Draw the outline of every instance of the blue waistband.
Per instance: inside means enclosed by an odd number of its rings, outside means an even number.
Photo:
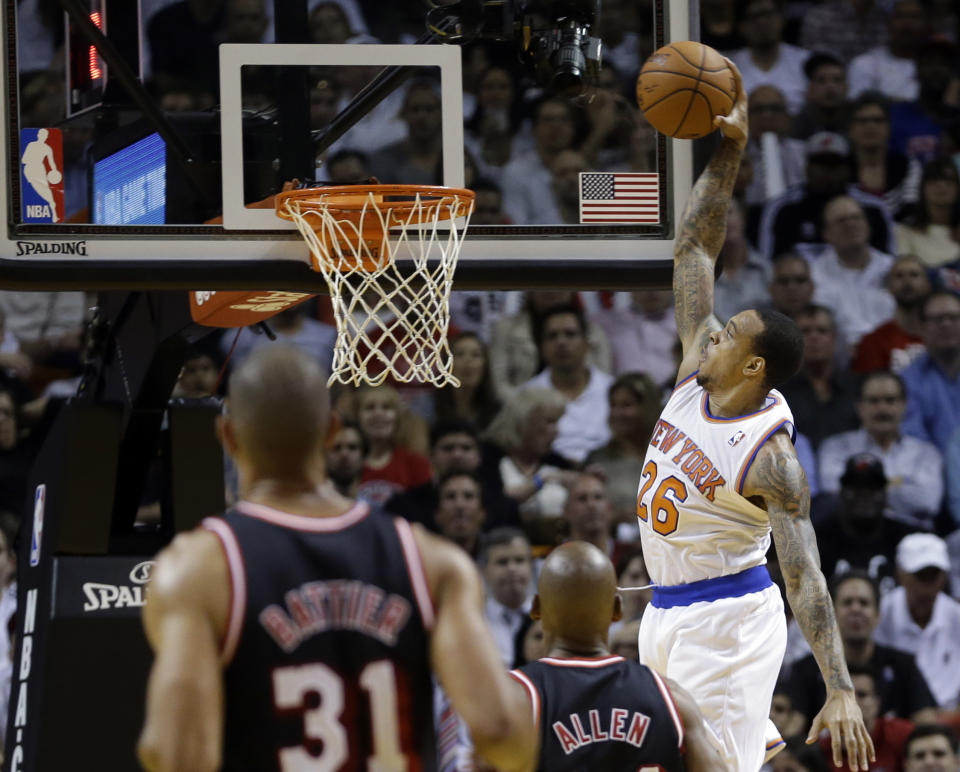
[[[680,585],[653,587],[652,606],[663,609],[681,606],[687,606],[697,602],[708,602],[729,597],[736,597],[760,591],[773,584],[766,565],[758,565],[735,574],[722,576]]]

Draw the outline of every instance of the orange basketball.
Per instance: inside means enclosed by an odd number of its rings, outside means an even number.
[[[679,41],[667,45],[654,52],[644,64],[637,82],[637,94],[639,105],[650,124],[660,132],[669,136],[684,139],[693,139],[705,136],[714,131],[713,118],[718,115],[727,116],[731,110],[737,96],[736,81],[725,59],[711,47],[692,41]]]

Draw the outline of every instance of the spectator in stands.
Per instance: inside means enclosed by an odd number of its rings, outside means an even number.
[[[268,324],[278,342],[296,346],[312,356],[328,373],[332,365],[334,344],[336,340],[336,331],[334,327],[316,320],[309,315],[311,304],[308,302],[295,305],[277,314],[269,319]],[[221,351],[224,356],[229,355],[232,348],[232,360],[236,365],[247,358],[253,350],[264,345],[272,345],[273,341],[254,327],[244,327],[234,335],[224,335],[220,340]]]
[[[676,373],[673,352],[676,334],[672,292],[668,290],[639,290],[631,292],[630,308],[622,309],[613,308],[593,313],[592,318],[605,332],[613,352],[613,373],[618,375],[630,372],[645,372],[660,386],[673,383]]]
[[[532,597],[533,581],[531,546],[523,532],[515,528],[502,527],[491,531],[482,538],[479,561],[488,592],[485,603],[486,616],[505,667],[511,667],[516,658],[515,639],[528,614]]]
[[[878,624],[879,594],[875,583],[866,573],[850,571],[832,582],[831,588],[835,611],[847,665],[868,665],[881,676],[878,686],[881,714],[889,714],[919,722],[936,719],[935,702],[924,679],[911,655],[873,642],[873,634]],[[790,676],[789,689],[795,708],[805,715],[809,724],[822,704],[825,694],[825,687],[812,653],[795,664]]]
[[[913,723],[903,718],[891,717],[880,714],[880,702],[877,687],[880,676],[868,665],[848,665],[849,670],[857,702],[874,745],[876,760],[870,767],[876,770],[901,770],[906,739],[914,727]],[[819,744],[830,772],[840,772],[848,768],[845,763],[843,767],[833,765],[830,738],[825,736],[820,738]]]
[[[923,0],[895,0],[888,21],[888,35],[886,43],[877,46],[855,57],[850,63],[848,74],[851,97],[855,99],[869,91],[877,91],[893,101],[912,101],[916,99],[919,91],[917,79],[915,56],[930,33]]]
[[[771,307],[793,319],[804,309],[812,303],[814,288],[811,278],[810,263],[800,255],[788,252],[778,257],[773,264],[770,288]]]
[[[561,98],[546,98],[535,108],[533,119],[534,148],[511,161],[504,168],[502,183],[505,199],[505,207],[512,220],[518,224],[543,224],[551,222],[552,213],[548,205],[552,203],[544,194],[551,184],[551,165],[560,152],[573,147],[576,130],[575,117],[571,105]]]
[[[809,55],[809,51],[783,42],[784,20],[781,1],[777,0],[739,0],[738,5],[738,28],[747,46],[730,53],[730,57],[740,70],[745,90],[750,94],[759,85],[774,85],[786,96],[789,113],[794,114],[802,110],[806,86],[806,77],[803,71],[803,65]]]
[[[943,36],[936,36],[920,47],[916,62],[919,93],[915,101],[894,103],[891,107],[891,149],[910,157],[915,157],[924,163],[934,159],[939,152],[941,134],[948,120],[957,116],[958,112],[956,105],[948,105],[945,97],[949,88],[956,88],[955,67],[959,50],[954,42]]]
[[[495,469],[485,469],[482,464],[482,454],[479,437],[473,424],[458,418],[439,419],[431,428],[430,437],[431,449],[430,454],[431,480],[394,495],[389,499],[384,507],[386,511],[401,515],[411,521],[421,523],[432,530],[438,528],[432,519],[438,503],[438,483],[451,471],[462,470],[477,474],[483,483],[483,493],[487,514],[485,528],[490,529],[506,525],[518,525],[519,517],[516,502],[503,494],[499,472]]]
[[[253,44],[264,42],[264,36],[268,26],[268,22],[265,6],[265,0],[228,0],[227,4],[225,28],[225,42]]]
[[[481,530],[486,517],[482,483],[476,475],[464,470],[453,469],[439,481],[437,506],[434,517],[439,533],[459,546],[473,558],[478,559],[481,539]]]
[[[893,316],[897,305],[883,284],[894,261],[893,256],[870,247],[868,222],[861,204],[849,196],[840,196],[829,201],[824,208],[822,233],[826,246],[813,263],[811,273],[815,288],[814,302],[833,309],[844,345],[853,346],[866,334]]]
[[[901,254],[912,254],[917,256],[925,266],[933,268],[960,260],[960,174],[957,167],[949,158],[939,158],[928,163],[923,169],[920,200],[915,212],[902,223],[896,225],[897,246]]]
[[[795,737],[786,741],[782,749],[769,763],[770,772],[828,772],[827,764],[818,748],[806,744],[801,737]]]
[[[946,542],[932,533],[914,533],[905,537],[898,546],[896,555],[899,586],[890,592],[880,602],[880,622],[874,636],[877,643],[907,652],[915,656],[917,667],[925,678],[940,710],[957,709],[960,693],[960,603],[946,595],[950,566]]]
[[[530,388],[519,392],[505,404],[486,432],[484,436],[502,456],[496,461],[505,494],[518,503],[524,526],[538,544],[534,531],[539,520],[555,520],[561,516],[567,495],[565,483],[572,479],[568,462],[552,451],[551,447],[557,435],[557,425],[566,408],[566,401],[560,393],[553,389]]]
[[[811,8],[805,13],[800,37],[801,45],[811,50],[829,51],[845,62],[877,46],[883,45],[887,38],[886,12],[882,3],[874,0],[830,0]]]
[[[651,52],[641,50],[641,37],[631,23],[628,11],[634,4],[632,0],[605,0],[600,17],[599,36],[603,41],[605,64],[608,60],[629,80],[635,80],[643,61]]]
[[[492,66],[486,70],[480,78],[475,109],[465,124],[465,145],[474,157],[482,175],[499,182],[506,166],[532,149],[533,141],[529,126],[525,122],[521,95],[510,70],[502,66]]]
[[[715,280],[714,311],[719,319],[727,320],[743,310],[765,307],[770,304],[769,286],[772,274],[771,262],[760,255],[748,242],[745,232],[745,215],[742,205],[733,198],[728,208],[726,237],[720,253],[723,269],[721,275]]]
[[[905,746],[903,772],[960,772],[960,756],[958,752],[956,736],[948,727],[931,723],[915,727],[907,739]]]
[[[822,248],[824,241],[822,233],[823,210],[827,201],[844,194],[856,199],[863,207],[869,223],[870,243],[876,249],[892,254],[894,250],[893,225],[889,212],[881,200],[862,192],[852,185],[852,163],[848,142],[840,135],[825,132],[812,136],[806,143],[806,184],[793,187],[764,206],[759,228],[758,246],[761,253],[770,257],[795,249],[806,255],[815,254]]]
[[[565,504],[563,518],[566,524],[568,540],[588,541],[613,560],[615,543],[611,535],[613,520],[613,512],[605,481],[595,474],[588,472],[579,472],[569,486],[569,491]]]
[[[33,459],[33,452],[25,452],[25,446],[21,441],[21,432],[19,424],[18,408],[11,392],[0,386],[0,509],[14,513],[19,517],[23,516],[27,490],[27,479]]]
[[[639,660],[639,639],[640,619],[625,622],[615,629],[611,624],[610,641],[610,653],[628,659]]]
[[[919,193],[922,168],[919,162],[889,149],[890,124],[889,117],[889,103],[877,92],[864,92],[853,104],[849,132],[849,136],[852,147],[853,177],[856,186],[862,191],[883,200],[889,212],[895,216],[917,201]]]
[[[788,186],[802,184],[805,179],[805,147],[803,141],[789,136],[790,120],[784,95],[775,85],[759,85],[751,91],[748,100],[750,139],[747,146],[747,153],[751,158],[752,165],[761,172],[754,175],[750,184],[746,189],[744,202],[749,206],[761,205],[767,200],[782,192],[778,189],[769,190],[767,176],[762,171],[771,163],[782,171],[783,183]],[[764,138],[768,133],[776,137],[776,152],[773,158],[766,158]]]
[[[491,372],[497,397],[504,404],[531,378],[543,368],[534,331],[546,310],[558,305],[579,303],[575,292],[569,291],[531,291],[526,293],[523,309],[515,314],[506,316],[495,322],[492,329],[489,349]],[[587,322],[587,336],[589,348],[587,359],[590,366],[609,373],[612,367],[611,347],[603,328],[592,320]]]
[[[4,315],[4,329],[13,334],[19,344],[19,350],[36,365],[73,368],[78,365],[82,343],[82,331],[86,304],[84,292],[40,292],[0,291],[0,310]]]
[[[446,385],[435,392],[435,419],[441,421],[457,418],[471,422],[480,432],[486,428],[499,410],[499,403],[495,394],[490,372],[489,355],[487,347],[475,332],[463,332],[454,337],[450,343],[453,359],[452,374],[461,382],[458,387]]]
[[[171,396],[177,398],[198,399],[213,396],[218,385],[218,378],[222,364],[216,352],[205,345],[194,344],[187,351],[182,367]]]
[[[545,365],[544,370],[527,382],[528,386],[556,389],[567,401],[566,409],[558,424],[553,450],[576,465],[582,463],[590,452],[602,446],[609,440],[607,391],[614,381],[611,375],[589,365],[587,361],[588,348],[586,320],[582,311],[571,304],[547,309],[540,318],[537,333],[541,357]]]
[[[876,371],[861,380],[856,409],[863,428],[824,439],[819,451],[820,484],[824,492],[839,493],[841,479],[847,459],[856,454],[869,453],[882,461],[887,481],[885,515],[915,527],[931,530],[943,499],[943,463],[939,450],[929,443],[901,433],[901,424],[906,408],[906,390],[901,378],[892,372]]]
[[[791,135],[804,140],[821,131],[845,133],[850,117],[850,105],[847,100],[848,88],[846,67],[843,61],[832,54],[819,50],[807,59],[804,65],[804,71],[808,80],[805,107],[794,119]]]
[[[792,409],[798,430],[806,435],[816,450],[827,436],[857,428],[858,421],[853,405],[856,388],[850,375],[837,367],[837,326],[832,312],[823,306],[811,305],[799,313],[795,319],[804,337],[805,346],[801,371],[784,385],[781,390]]]
[[[356,424],[349,422],[342,422],[326,449],[326,474],[341,495],[351,498],[357,498],[357,491],[363,470],[364,462],[369,450],[365,436]]]
[[[344,149],[330,156],[326,164],[326,175],[331,182],[339,184],[356,183],[370,177],[369,158],[365,153],[356,150]]]
[[[816,526],[824,576],[833,580],[853,568],[868,572],[871,578],[879,583],[884,593],[893,587],[895,574],[895,552],[897,543],[914,528],[885,517],[887,479],[881,460],[869,454],[857,454],[846,460],[844,472],[840,480],[840,493],[834,504],[834,508]]]
[[[738,30],[735,0],[703,0],[700,4],[701,42],[719,51],[729,51],[743,47],[745,43]]]
[[[586,468],[597,468],[604,474],[613,508],[614,522],[636,528],[636,494],[647,446],[661,409],[660,389],[645,373],[624,373],[616,378],[608,390],[610,439],[606,445],[590,453],[585,462]]]
[[[152,75],[162,90],[172,82],[190,80],[207,90],[214,92],[219,91],[219,68],[218,39],[225,24],[227,3],[223,0],[181,0],[156,12],[147,22],[147,34],[152,58],[151,65]],[[178,44],[170,45],[175,40]]]
[[[525,615],[522,625],[515,638],[515,657],[513,667],[515,669],[547,655],[547,651],[543,645],[543,630],[539,620],[534,620]]]
[[[481,178],[474,183],[473,189],[476,196],[474,210],[471,219],[471,225],[497,225],[510,224],[510,221],[503,209],[503,195],[500,187],[493,181]]]
[[[394,493],[415,487],[429,481],[431,477],[430,465],[427,458],[409,447],[409,417],[404,414],[405,409],[396,390],[388,385],[362,387],[356,397],[357,421],[369,445],[360,484],[358,488],[358,497],[383,505]]]
[[[551,179],[551,187],[543,193],[545,199],[551,199],[554,206],[554,211],[546,222],[557,223],[576,224],[580,222],[580,173],[588,169],[588,162],[582,153],[574,150],[564,150],[557,154],[550,165]]]
[[[618,586],[621,590],[623,610],[623,618],[621,622],[621,626],[633,621],[639,621],[646,607],[652,599],[652,584],[644,562],[642,550],[638,546],[622,552],[617,561],[616,568]]]
[[[413,81],[407,88],[400,115],[407,128],[406,138],[371,153],[370,160],[371,173],[383,183],[393,183],[435,185],[442,183],[442,137],[441,102],[438,85],[428,79]]]
[[[923,335],[926,351],[915,359],[901,374],[907,387],[908,403],[903,425],[904,432],[933,443],[943,452],[951,435],[960,425],[960,297],[946,292],[936,292],[927,297],[922,307]]]
[[[956,527],[960,529],[960,427],[950,437],[944,456],[945,474],[947,489],[947,500],[948,510]],[[953,572],[958,579],[954,584],[953,594],[960,599],[960,560],[957,560]],[[955,543],[960,551],[960,530],[956,530],[951,545]]]
[[[851,368],[855,371],[861,373],[883,370],[901,371],[923,351],[921,307],[931,290],[929,278],[920,260],[912,255],[905,255],[896,259],[887,276],[886,286],[896,302],[894,317],[860,339]]]
[[[311,40],[316,43],[333,44],[341,44],[349,42],[361,42],[354,40],[362,30],[354,30],[345,8],[340,2],[331,1],[314,4],[310,13],[308,21]]]

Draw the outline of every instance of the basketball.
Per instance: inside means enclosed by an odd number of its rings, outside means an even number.
[[[651,125],[663,134],[680,139],[696,139],[710,134],[714,129],[713,120],[716,115],[729,115],[737,96],[736,80],[725,59],[711,47],[692,41],[679,41],[663,47],[652,54],[644,64],[637,82],[637,96],[640,108]]]
[[[48,182],[52,184],[57,184],[61,182],[62,178],[62,174],[58,169],[53,169],[48,172],[47,177]]]

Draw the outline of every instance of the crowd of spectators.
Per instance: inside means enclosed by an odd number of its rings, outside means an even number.
[[[884,770],[920,770],[918,758],[944,751],[958,767],[956,740],[930,723],[960,726],[960,130],[960,32],[955,4],[940,0],[701,0],[702,39],[729,55],[741,69],[749,94],[751,137],[728,217],[715,309],[725,319],[746,308],[774,308],[796,319],[806,342],[801,372],[781,388],[796,416],[797,447],[813,493],[812,515],[851,673]],[[488,585],[487,613],[506,666],[536,656],[539,626],[526,619],[539,557],[567,538],[591,540],[614,560],[622,587],[649,584],[638,539],[634,500],[648,437],[673,380],[678,356],[670,291],[632,292],[454,292],[450,337],[460,389],[413,389],[397,383],[334,394],[342,423],[329,445],[328,472],[337,489],[445,535],[477,559]],[[578,171],[655,169],[655,135],[634,106],[632,83],[652,45],[650,9],[642,3],[603,0],[606,65],[590,99],[547,97],[498,45],[474,44],[464,49],[464,117],[469,180],[478,193],[477,224],[553,224],[575,222]],[[74,377],[81,367],[85,298],[78,293],[2,293],[0,305],[0,509],[23,512],[23,471],[33,455],[48,382]],[[272,4],[258,0],[145,0],[148,81],[168,109],[193,109],[216,102],[215,61],[206,58],[219,42],[272,40]],[[318,160],[319,175],[345,182],[374,174],[385,182],[441,182],[438,83],[419,77],[377,110],[374,131],[359,125]],[[411,42],[423,28],[418,4],[332,0],[310,3],[310,37],[317,43]],[[57,33],[44,0],[20,0],[22,40],[47,40],[30,51],[36,72],[24,82],[21,110],[44,125],[55,125]],[[801,737],[822,700],[823,682],[794,621],[772,714],[786,737]],[[302,347],[329,367],[335,336],[323,298],[287,311],[269,322],[278,338]],[[183,393],[204,393],[230,353],[234,364],[269,338],[244,330],[224,334],[182,378]],[[319,70],[310,87],[314,128],[322,128],[371,75]],[[613,643],[629,651],[648,596],[630,591]],[[772,769],[832,769],[828,758],[790,742]],[[186,45],[159,45],[172,28]]]

